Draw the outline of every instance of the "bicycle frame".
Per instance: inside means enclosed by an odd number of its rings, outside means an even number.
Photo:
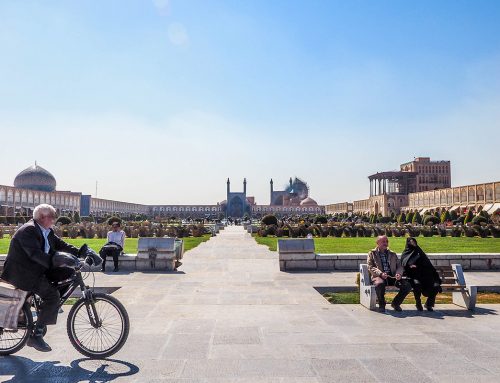
[[[71,278],[57,283],[55,286],[59,289],[65,285],[68,285],[67,289],[62,291],[60,301],[58,306],[59,310],[69,298],[74,291],[75,291],[79,286],[82,292],[82,296],[85,300],[85,304],[89,317],[91,325],[95,328],[101,327],[101,320],[97,321],[98,315],[94,304],[93,291],[90,287],[85,285],[80,269],[75,270],[75,275]],[[33,304],[38,317],[40,302],[41,298],[34,294],[33,294]]]

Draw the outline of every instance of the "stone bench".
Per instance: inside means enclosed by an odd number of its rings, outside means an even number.
[[[127,254],[123,253],[118,256],[118,265],[120,270],[128,271],[137,270],[158,270],[171,271],[176,269],[176,262],[180,261],[183,257],[184,251],[184,241],[181,239],[169,238],[166,237],[162,238],[139,238],[138,245],[138,254]],[[106,266],[106,270],[112,270],[114,266],[112,257],[107,257]],[[2,271],[6,255],[0,255],[0,274]],[[97,271],[96,267],[93,271]],[[97,251],[100,249],[93,249]]]
[[[246,230],[248,233],[253,234],[258,232],[260,228],[259,226],[250,224],[248,226],[247,224]]]
[[[467,285],[461,264],[452,264],[454,265],[436,267],[442,281],[442,288],[443,292],[452,292],[452,300],[454,304],[468,309],[469,310],[474,310],[477,298],[477,286]],[[359,290],[360,298],[360,304],[371,310],[375,310],[377,301],[375,287],[372,283],[367,264],[361,264],[359,269],[360,273],[360,286]],[[385,291],[398,291],[397,287],[387,286]]]
[[[184,248],[184,242],[181,240],[177,240],[174,238],[139,238],[138,245],[138,252],[136,257],[135,266],[136,270],[165,270],[172,271],[176,269],[176,263],[183,258]]]
[[[316,270],[317,266],[314,242],[314,239],[288,239],[286,240],[278,239],[277,250],[279,254],[280,271],[297,270]]]
[[[364,253],[351,253],[321,254],[315,253],[315,251],[313,239],[305,239],[278,239],[278,249],[281,271],[293,270],[342,271],[358,271],[361,264],[366,263],[369,249]],[[431,253],[427,255],[435,267],[450,266],[454,264],[460,264],[464,270],[500,270],[500,253]],[[294,252],[292,248],[302,248],[301,252]]]

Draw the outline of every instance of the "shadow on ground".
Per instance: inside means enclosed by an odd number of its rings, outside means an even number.
[[[90,383],[111,382],[118,378],[135,375],[139,372],[139,368],[135,365],[131,363],[119,360],[109,359],[101,360],[84,358],[72,361],[69,366],[61,365],[59,361],[50,361],[40,362],[34,361],[28,358],[16,356],[8,356],[6,357],[0,357],[0,378],[2,382],[15,383],[31,383],[49,381],[52,383],[61,382],[76,383],[84,381],[89,381]]]
[[[497,311],[485,308],[481,308],[477,307],[472,311],[465,309],[440,309],[438,304],[434,308],[435,311],[431,312],[426,311],[420,312],[416,310],[405,310],[401,312],[397,312],[392,310],[388,310],[385,314],[391,315],[395,317],[399,317],[403,318],[410,317],[425,317],[435,319],[444,319],[444,317],[474,318],[478,316],[489,315],[498,315]]]

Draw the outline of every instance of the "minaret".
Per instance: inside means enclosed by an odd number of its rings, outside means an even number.
[[[293,180],[292,182],[292,177],[290,177],[289,182],[290,188],[292,188]]]
[[[243,192],[246,197],[246,191],[247,183],[246,178],[244,178],[243,183]]]
[[[272,202],[273,194],[273,181],[271,177],[270,184],[270,205],[272,205],[273,201]]]
[[[229,201],[230,187],[230,181],[228,177],[227,182],[227,201]]]

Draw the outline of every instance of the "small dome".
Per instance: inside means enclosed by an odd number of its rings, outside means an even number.
[[[36,164],[24,170],[17,175],[14,181],[14,186],[18,188],[28,189],[42,191],[51,192],[55,191],[56,187],[56,181],[53,175],[45,169],[35,163]]]
[[[308,197],[301,201],[300,205],[303,206],[316,206],[318,205],[316,201],[313,199],[309,197]]]

